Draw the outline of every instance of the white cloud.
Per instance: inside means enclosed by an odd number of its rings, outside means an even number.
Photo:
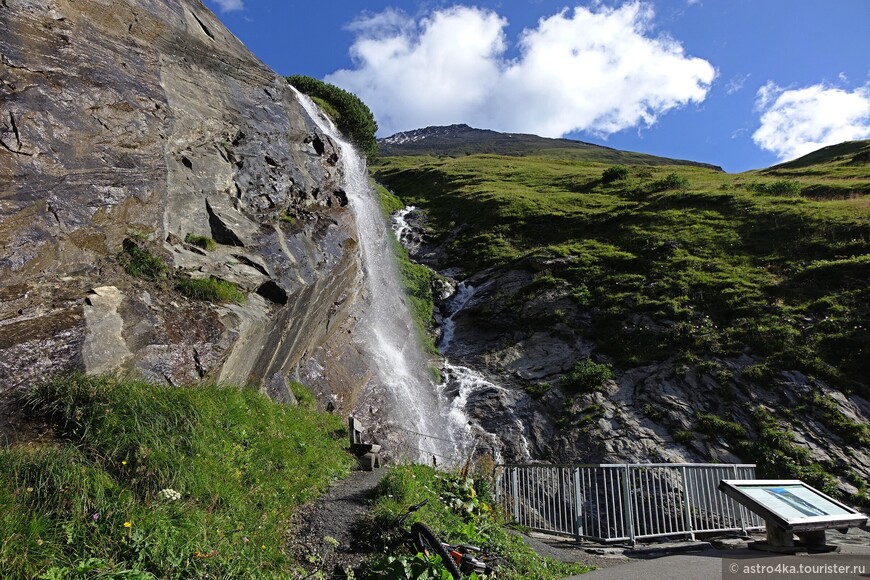
[[[558,136],[580,129],[605,135],[631,127],[651,125],[664,113],[676,107],[704,101],[716,71],[706,60],[687,56],[677,40],[650,35],[654,13],[650,6],[636,2],[614,9],[604,7],[567,9],[539,21],[536,27],[524,30],[516,43],[520,56],[507,58],[508,44],[504,31],[508,21],[495,12],[474,7],[456,6],[435,11],[418,21],[393,10],[363,17],[348,27],[358,35],[350,50],[356,68],[333,72],[326,80],[357,94],[374,110],[383,134],[425,126],[463,122],[492,129]]]
[[[729,80],[726,87],[726,93],[730,95],[734,94],[742,90],[746,82],[749,78],[751,74],[745,74],[743,75],[736,75]]]
[[[212,0],[213,3],[217,4],[221,12],[227,12],[243,10],[244,8],[243,0]]]
[[[751,137],[758,146],[775,154],[783,161],[796,158],[828,145],[854,140],[870,138],[870,85],[850,91],[822,84],[818,84],[799,89],[782,89],[772,82],[768,82],[757,93],[756,109],[761,113],[761,124]]]

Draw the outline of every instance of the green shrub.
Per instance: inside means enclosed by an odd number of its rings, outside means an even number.
[[[713,414],[697,413],[696,418],[698,431],[709,436],[716,437],[722,437],[728,441],[734,442],[746,438],[746,430],[741,424],[723,419]]]
[[[654,182],[650,184],[650,189],[655,192],[671,190],[686,191],[689,187],[689,181],[687,177],[671,172],[662,179]]]
[[[546,382],[541,382],[537,383],[530,383],[526,385],[524,390],[534,399],[539,399],[551,390],[552,387],[550,383]]]
[[[615,181],[628,179],[629,171],[628,167],[621,165],[615,165],[607,168],[603,171],[601,179],[602,183],[609,183]]]
[[[498,577],[507,580],[534,580],[555,579],[587,571],[586,567],[579,564],[567,564],[540,557],[516,535],[507,531],[503,525],[508,521],[498,511],[486,476],[469,477],[457,472],[443,473],[424,465],[401,465],[390,468],[376,488],[370,515],[362,521],[357,530],[360,541],[372,551],[383,555],[373,557],[367,564],[367,572],[383,578],[417,578],[408,570],[418,570],[420,574],[436,573],[425,578],[443,578],[439,573],[444,569],[431,561],[422,561],[407,549],[404,535],[414,521],[423,521],[444,541],[452,543],[466,543],[481,547],[486,553],[499,559]],[[429,501],[405,523],[404,530],[396,529],[395,521],[411,505],[425,500]]]
[[[28,410],[53,424],[56,439],[52,444],[0,451],[0,527],[3,531],[0,564],[3,578],[111,578],[235,578],[292,577],[296,567],[285,550],[288,521],[296,507],[318,495],[336,478],[348,473],[353,460],[345,451],[343,422],[335,416],[276,404],[257,391],[211,386],[179,387],[108,377],[73,375],[32,390],[27,396]]]
[[[176,281],[176,286],[179,291],[186,296],[193,299],[214,302],[226,302],[243,303],[246,298],[244,293],[233,283],[212,277],[207,278],[181,278]]]
[[[602,390],[604,382],[613,378],[614,376],[612,369],[607,363],[598,363],[589,358],[577,362],[570,372],[563,376],[561,386],[571,393],[588,393]]]
[[[328,104],[327,109],[336,126],[354,145],[358,150],[371,161],[377,156],[377,140],[375,136],[379,127],[370,109],[356,95],[338,87],[308,76],[300,75],[294,75],[287,78],[288,82],[301,92]]]
[[[678,431],[672,434],[672,437],[675,443],[681,444],[687,446],[691,444],[695,441],[696,437],[694,433],[690,431]]]
[[[134,277],[153,280],[166,277],[169,271],[169,269],[162,259],[154,254],[131,238],[128,238],[123,241],[122,250],[118,257],[120,262],[127,273]]]
[[[185,242],[209,251],[214,251],[217,247],[217,242],[211,237],[188,233],[185,238]]]
[[[792,180],[779,180],[772,182],[764,182],[754,183],[750,185],[750,189],[760,193],[771,195],[793,197],[799,196],[803,190],[800,182]]]

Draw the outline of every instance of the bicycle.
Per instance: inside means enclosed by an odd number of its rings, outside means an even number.
[[[474,546],[461,544],[453,545],[441,541],[438,537],[425,523],[416,522],[411,525],[410,532],[410,538],[415,550],[428,558],[435,554],[439,556],[445,568],[455,580],[460,580],[464,574],[478,573],[489,574],[494,572],[494,566],[475,556],[483,551],[479,548]],[[410,507],[406,513],[397,521],[397,525],[403,529],[404,523],[410,515],[428,503],[428,499]]]

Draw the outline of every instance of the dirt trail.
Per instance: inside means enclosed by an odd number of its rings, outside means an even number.
[[[319,571],[328,578],[345,578],[344,569],[353,569],[362,563],[367,554],[357,551],[352,540],[353,524],[368,511],[368,500],[377,484],[386,472],[383,468],[369,472],[363,471],[353,472],[346,478],[336,483],[325,495],[306,505],[294,517],[289,535],[290,548],[295,558],[311,577],[316,577]]]

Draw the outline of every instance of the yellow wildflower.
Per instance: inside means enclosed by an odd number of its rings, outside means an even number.
[[[129,521],[125,521],[123,524],[124,527],[127,528],[131,528],[133,524]]]

